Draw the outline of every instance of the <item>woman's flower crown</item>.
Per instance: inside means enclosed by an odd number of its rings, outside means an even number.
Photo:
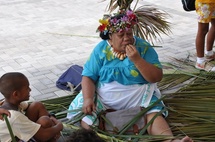
[[[108,33],[120,32],[126,30],[126,31],[131,28],[136,24],[138,20],[137,21],[137,16],[135,15],[133,11],[129,10],[125,11],[121,10],[121,11],[113,16],[109,15],[104,15],[103,19],[101,19],[99,20],[100,24],[98,28],[97,27],[97,32],[103,32],[105,33],[110,32]]]

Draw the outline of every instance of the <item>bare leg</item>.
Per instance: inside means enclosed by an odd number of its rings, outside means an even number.
[[[40,102],[32,102],[29,106],[27,110],[25,115],[31,120],[35,122],[41,117],[44,116],[48,116],[49,114],[49,113],[46,109],[44,105]]]
[[[187,136],[186,136],[182,139],[181,140],[172,140],[172,141],[170,141],[170,142],[193,142],[193,140]],[[169,142],[169,141],[168,142]]]
[[[46,128],[52,127],[53,126],[57,124],[58,123],[54,122],[58,120],[52,116],[49,116],[49,113],[45,107],[41,102],[32,102],[29,106],[27,110],[25,115],[31,120],[36,123],[41,124],[41,127]],[[55,137],[51,138],[48,142],[56,142],[56,141],[60,136],[60,131]]]
[[[49,128],[55,125],[53,121],[51,120],[49,116],[43,116],[39,118],[36,123],[41,124],[41,127],[45,128]],[[53,138],[48,141],[49,142],[56,142],[56,138]]]
[[[46,128],[52,127],[54,124],[52,120],[47,116],[43,116],[39,118],[36,123],[41,124],[41,127]]]
[[[85,129],[91,129],[89,125],[83,121],[81,121],[81,126]]]
[[[150,135],[162,135],[173,136],[173,134],[168,124],[164,118],[162,117],[164,116],[158,116],[154,121],[148,128],[147,130]],[[190,138],[186,136],[187,137],[182,138],[184,139],[178,140],[168,140],[164,142],[192,142],[192,138],[191,140]],[[155,113],[150,113],[152,114],[148,114],[147,117],[147,123],[149,123],[149,121],[157,114]]]
[[[183,138],[180,142],[193,142],[193,140],[187,136]]]
[[[211,51],[213,48],[215,37],[215,19],[212,19],[211,22],[211,27],[207,35],[207,51]]]
[[[198,30],[196,38],[196,47],[197,57],[204,57],[204,51],[205,41],[205,37],[208,31],[209,25],[209,23],[198,23]]]
[[[166,135],[173,136],[171,129],[170,129],[168,124],[164,118],[162,117],[164,116],[158,116],[154,121],[148,128],[147,130],[150,135]],[[149,115],[148,113],[146,120],[147,118],[147,123],[157,114],[155,113],[151,113]]]

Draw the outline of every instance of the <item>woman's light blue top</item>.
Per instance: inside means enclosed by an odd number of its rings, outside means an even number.
[[[103,83],[109,83],[113,81],[116,81],[121,84],[125,85],[140,84],[144,84],[148,83],[142,76],[131,60],[127,57],[123,60],[121,60],[115,57],[114,56],[111,50],[112,47],[109,45],[107,40],[102,40],[93,50],[90,56],[86,62],[84,66],[84,71],[83,69],[82,75],[90,78],[96,82]],[[161,64],[158,59],[158,55],[154,49],[149,43],[144,40],[137,37],[133,37],[135,38],[135,43],[134,45],[140,54],[142,58],[146,60],[148,62],[159,68],[162,68]],[[144,66],[141,67],[144,68]]]

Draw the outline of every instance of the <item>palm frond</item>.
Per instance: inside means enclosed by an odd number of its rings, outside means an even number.
[[[182,88],[177,92],[169,94],[167,98],[163,99],[169,109],[169,116],[167,120],[168,120],[174,134],[179,134],[183,133],[192,137],[196,141],[213,141],[214,137],[215,127],[215,110],[213,109],[215,106],[215,98],[214,94],[215,90],[215,80],[214,82],[215,77],[211,77],[210,74],[208,77],[204,74],[205,78],[210,78],[212,79],[208,79],[197,78],[190,83],[190,84],[183,88]]]
[[[117,10],[118,5],[117,0],[110,0],[110,2],[108,6],[107,11],[110,11],[110,13],[114,11],[116,8]]]
[[[169,15],[165,12],[151,6],[140,6],[140,7],[136,9],[139,0],[137,0],[133,9],[132,9],[131,5],[134,0],[110,0],[110,2],[108,6],[108,10],[110,13],[117,9],[118,7],[118,10],[123,9],[131,9],[134,11],[138,18],[138,23],[134,28],[134,35],[135,35],[142,38],[146,40],[152,44],[155,42],[153,41],[158,41],[162,40],[162,34],[169,35],[171,32],[170,27],[170,23],[165,19],[167,19]]]
[[[153,43],[153,40],[159,40],[159,37],[161,40],[161,36],[162,34],[169,35],[171,32],[170,27],[170,23],[167,21],[166,21],[168,14],[155,8],[148,6],[142,6],[135,10],[135,14],[136,14],[138,18],[138,22],[137,26],[134,27],[134,34],[152,43]]]
[[[214,141],[215,137],[215,99],[215,73],[211,72],[199,71],[195,70],[189,60],[183,59],[174,59],[173,57],[174,62],[170,63],[166,63],[164,70],[172,70],[170,71],[164,71],[164,76],[161,82],[158,83],[159,88],[161,88],[162,93],[164,97],[162,99],[166,105],[166,109],[169,111],[169,115],[167,118],[167,120],[173,133],[176,138],[181,138],[187,135],[192,138],[196,142],[209,142]],[[128,141],[134,141],[155,142],[161,141],[174,138],[169,136],[158,136],[143,134],[145,130],[139,135],[127,135],[123,134],[124,128],[120,134],[110,134],[104,131],[99,130],[97,127],[92,127],[104,140],[109,141],[117,142]],[[43,101],[49,110],[49,111],[54,112],[61,115],[57,115],[59,119],[64,118],[67,112],[67,109],[74,96],[70,95],[69,96],[61,97],[60,98]],[[70,121],[64,122],[64,129],[63,134],[66,136],[77,129],[80,129]],[[76,121],[82,119],[82,116],[76,120]],[[128,127],[131,124],[127,124]],[[146,125],[145,129],[148,127]]]
[[[110,13],[114,11],[114,10],[118,8],[119,9],[130,9],[131,3],[134,1],[132,0],[110,0],[110,2],[108,6],[108,9],[106,10],[110,11]],[[137,4],[139,0],[137,0],[136,4]]]

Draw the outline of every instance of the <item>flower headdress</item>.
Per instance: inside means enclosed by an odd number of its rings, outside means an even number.
[[[112,16],[110,15],[104,15],[103,19],[101,19],[99,20],[100,24],[98,28],[97,27],[97,31],[107,33],[107,32],[111,33],[125,31],[123,30],[127,31],[128,29],[133,28],[134,25],[137,24],[138,19],[137,18],[133,11],[129,10],[125,11],[126,10],[121,10],[120,12]]]
[[[110,14],[111,13],[116,10],[120,10],[122,11],[115,15],[119,15],[123,13],[129,18],[126,22],[119,21],[114,24],[115,23],[110,20],[111,19],[111,15],[106,16],[101,20],[100,21],[101,25],[98,27],[97,31],[103,32],[103,35],[106,35],[107,32],[111,33],[112,32],[117,32],[122,30],[126,30],[129,27],[133,29],[133,33],[134,35],[142,38],[152,43],[153,45],[153,41],[159,40],[162,39],[162,34],[169,35],[171,32],[170,28],[170,24],[167,19],[166,21],[167,16],[170,16],[166,12],[156,8],[149,5],[143,6],[145,5],[143,5],[138,8],[137,7],[139,0],[136,0],[136,4],[131,4],[135,1],[133,0],[111,0],[108,6],[108,10]],[[114,15],[112,18],[116,17]],[[131,15],[129,14],[131,11]]]

